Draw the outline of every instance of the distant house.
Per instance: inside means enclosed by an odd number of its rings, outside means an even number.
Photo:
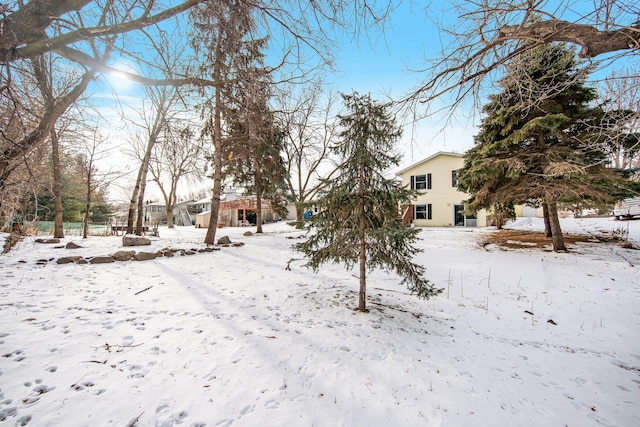
[[[191,226],[195,224],[195,218],[196,212],[192,209],[192,205],[196,202],[193,200],[187,200],[176,203],[173,213],[174,217],[173,221],[175,226]]]
[[[255,225],[257,213],[257,201],[255,197],[240,197],[234,188],[225,189],[221,197],[220,207],[217,222],[218,226],[242,226]],[[211,199],[204,199],[195,202],[192,206],[192,210],[197,212],[194,217],[194,223],[197,228],[206,228],[209,224],[211,213]],[[272,222],[280,219],[273,211],[268,200],[262,200],[262,216],[263,222]]]
[[[402,179],[402,184],[412,189],[420,191],[420,194],[411,205],[402,207],[402,220],[404,224],[412,223],[418,226],[427,227],[431,226],[436,227],[458,226],[463,227],[483,227],[487,225],[487,214],[485,210],[481,210],[476,215],[464,214],[464,201],[469,198],[468,194],[458,191],[457,186],[458,170],[464,166],[464,158],[462,154],[447,152],[439,152],[400,171],[396,175]]]
[[[166,210],[166,205],[162,202],[147,202],[144,206],[144,222],[147,224],[155,224],[166,223],[167,219]]]
[[[256,224],[257,210],[257,200],[253,197],[221,201],[219,211],[217,224],[220,226],[247,226]],[[262,218],[263,222],[272,222],[276,221],[280,218],[274,213],[268,200],[262,200],[261,204]],[[208,228],[211,215],[210,204],[209,209],[196,215],[195,226],[199,228]]]
[[[146,224],[166,224],[167,222],[166,206],[164,202],[148,202],[144,208],[144,219]],[[195,213],[190,212],[190,206],[196,201],[190,200],[184,200],[186,201],[177,202],[173,210],[173,221],[174,225],[179,226],[193,225],[195,220]]]

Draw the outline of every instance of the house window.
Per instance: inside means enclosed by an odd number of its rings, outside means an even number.
[[[431,220],[432,218],[432,206],[431,204],[428,204],[424,205],[416,205],[414,210],[415,214],[415,219],[426,219]]]
[[[452,172],[452,187],[457,187],[458,185],[458,172],[459,171],[455,170],[453,171]]]
[[[430,173],[429,174],[412,176],[410,178],[410,188],[413,190],[417,190],[432,189],[432,177]]]

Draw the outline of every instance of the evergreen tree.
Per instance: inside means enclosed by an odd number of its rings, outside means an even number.
[[[209,88],[200,88],[204,101],[200,108],[204,119],[203,136],[211,140],[213,151],[210,160],[213,166],[213,182],[210,219],[204,242],[212,245],[215,240],[223,178],[223,166],[225,146],[234,142],[227,137],[229,131],[223,128],[235,119],[228,117],[231,107],[235,103],[234,94],[239,84],[245,82],[248,76],[245,72],[247,68],[253,65],[252,53],[255,52],[253,38],[256,27],[254,18],[255,4],[238,0],[211,0],[193,9],[191,16],[193,26],[192,43],[194,50],[201,60],[198,68],[201,73],[217,83],[210,94]]]
[[[345,263],[349,270],[358,263],[360,284],[358,310],[366,312],[366,269],[381,268],[392,270],[402,277],[411,292],[426,299],[440,293],[423,276],[425,268],[412,262],[413,256],[420,251],[412,245],[417,239],[418,230],[403,227],[398,220],[399,205],[408,204],[415,195],[415,191],[404,188],[395,180],[384,177],[384,173],[388,168],[399,164],[400,157],[393,153],[393,145],[401,135],[401,131],[387,111],[387,106],[372,101],[369,97],[356,94],[343,96],[348,114],[338,117],[342,128],[341,143],[334,148],[342,158],[337,177],[330,181],[325,182],[326,186],[313,205],[318,208],[319,213],[310,217],[305,224],[308,231],[313,231],[307,241],[297,244],[295,248],[310,258],[307,265],[317,271],[320,265],[326,262]]]
[[[491,216],[493,220],[493,225],[495,225],[498,229],[502,229],[503,227],[508,221],[516,218],[515,210],[513,204],[513,203],[494,202],[490,209]]]
[[[596,97],[595,90],[585,86],[585,77],[589,70],[578,67],[574,51],[561,44],[538,46],[517,58],[507,68],[507,73],[499,82],[502,92],[489,97],[489,103],[482,109],[486,115],[475,138],[475,146],[466,153],[464,166],[459,175],[459,189],[471,195],[467,206],[472,211],[491,207],[494,203],[542,204],[548,218],[554,251],[566,250],[558,218],[557,202],[587,201],[594,202],[613,202],[622,192],[623,183],[620,176],[607,166],[604,148],[614,126],[606,125],[605,114],[601,108],[591,106]]]
[[[238,80],[233,89],[232,102],[226,106],[226,114],[230,122],[230,134],[224,147],[225,153],[225,175],[232,177],[235,184],[244,185],[247,191],[256,196],[256,233],[262,233],[262,200],[269,200],[272,209],[281,216],[287,216],[283,197],[287,172],[282,155],[284,140],[284,132],[278,128],[274,120],[274,115],[268,105],[272,83],[263,64],[264,56],[261,51],[266,47],[266,38],[245,42],[244,66],[238,69]]]

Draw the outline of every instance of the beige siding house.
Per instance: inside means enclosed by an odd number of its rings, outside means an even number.
[[[464,158],[462,154],[447,152],[439,152],[396,173],[402,180],[402,184],[421,193],[410,206],[402,207],[403,220],[404,224],[409,222],[420,227],[447,227],[451,226],[470,227],[487,227],[487,214],[485,210],[480,211],[475,215],[465,215],[464,210],[464,201],[470,196],[457,190],[457,171],[464,166]]]

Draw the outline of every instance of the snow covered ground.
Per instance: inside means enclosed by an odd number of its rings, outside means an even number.
[[[445,292],[428,302],[408,295],[396,276],[374,271],[368,278],[370,314],[355,312],[358,278],[338,265],[326,265],[317,275],[293,261],[289,272],[284,268],[290,259],[300,257],[289,249],[303,233],[281,223],[267,226],[265,235],[242,236],[246,228],[224,228],[217,232],[245,245],[187,256],[96,265],[56,264],[55,259],[66,255],[99,256],[121,251],[122,237],[67,238],[83,248],[61,249],[26,238],[9,253],[0,256],[0,424],[39,426],[507,426],[640,426],[640,251],[609,244],[577,244],[564,254],[536,249],[508,250],[492,245],[482,248],[478,240],[492,229],[423,229],[419,259],[427,268],[427,277]],[[565,220],[561,224],[567,232],[609,233],[629,229],[629,240],[640,247],[640,221],[618,222],[608,219]],[[190,228],[160,229],[160,238],[152,238],[152,248],[202,249],[205,230]],[[541,221],[527,218],[511,226],[524,229],[541,229]]]

